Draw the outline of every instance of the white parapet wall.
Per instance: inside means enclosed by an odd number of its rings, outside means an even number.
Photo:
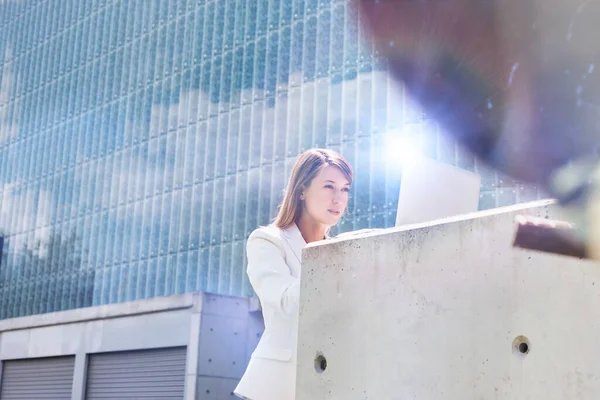
[[[297,400],[333,399],[418,400],[477,400],[481,399],[534,400],[600,399],[600,264],[571,257],[514,248],[515,217],[522,214],[560,220],[559,208],[549,201],[478,213],[460,218],[416,226],[375,231],[308,246],[304,249],[299,330]]]

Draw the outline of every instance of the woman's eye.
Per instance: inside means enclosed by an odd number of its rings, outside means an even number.
[[[344,188],[343,191],[345,192],[349,192],[350,190],[350,188]]]
[[[325,188],[332,189],[333,189],[333,186],[331,185],[326,185]]]

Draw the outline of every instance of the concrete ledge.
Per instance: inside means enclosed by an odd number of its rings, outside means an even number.
[[[424,224],[396,228],[312,246],[304,251],[300,297],[297,364],[297,400],[345,400],[414,398],[443,400],[492,398],[502,400],[531,398],[549,400],[596,398],[600,388],[598,355],[600,351],[600,270],[598,263],[574,257],[513,247],[517,216],[529,216],[544,220],[570,221],[568,211],[551,200],[502,208]]]
[[[554,199],[545,199],[536,201],[501,207],[454,216],[430,221],[416,224],[409,224],[397,227],[383,228],[371,228],[347,232],[342,233],[330,239],[321,241],[313,242],[306,245],[302,252],[311,249],[326,246],[336,243],[372,238],[376,236],[381,236],[393,233],[412,231],[438,226],[451,224],[463,221],[476,220],[486,217],[495,216],[500,216],[514,212],[522,212],[526,214],[535,213],[540,208],[552,208],[554,214],[563,218],[567,216],[563,209],[561,210]]]
[[[8,319],[0,321],[0,332],[4,332],[24,329],[98,320],[103,320],[128,316],[146,314],[192,308],[201,311],[204,293],[189,293],[180,295],[139,300],[131,302],[110,304],[85,308]]]

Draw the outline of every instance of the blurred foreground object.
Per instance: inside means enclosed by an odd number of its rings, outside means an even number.
[[[514,246],[526,249],[582,258],[588,258],[587,252],[581,241],[577,236],[576,230],[569,224],[565,222],[524,216],[520,215],[515,218],[517,225]]]
[[[539,183],[555,198],[572,210],[593,257],[600,260],[600,229],[598,153],[600,148],[600,48],[595,42],[600,35],[600,1],[546,0],[501,1],[495,0],[352,0],[377,49],[387,58],[391,74],[401,81],[412,96],[426,112],[479,158],[501,171],[521,180]]]

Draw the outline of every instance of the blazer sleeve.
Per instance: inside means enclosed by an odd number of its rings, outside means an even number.
[[[269,305],[286,314],[290,314],[299,308],[299,299],[300,279],[292,276],[284,258],[285,251],[282,246],[281,239],[266,229],[262,228],[254,231],[250,236],[247,242],[247,258],[248,262],[247,273],[252,286],[264,306]]]

